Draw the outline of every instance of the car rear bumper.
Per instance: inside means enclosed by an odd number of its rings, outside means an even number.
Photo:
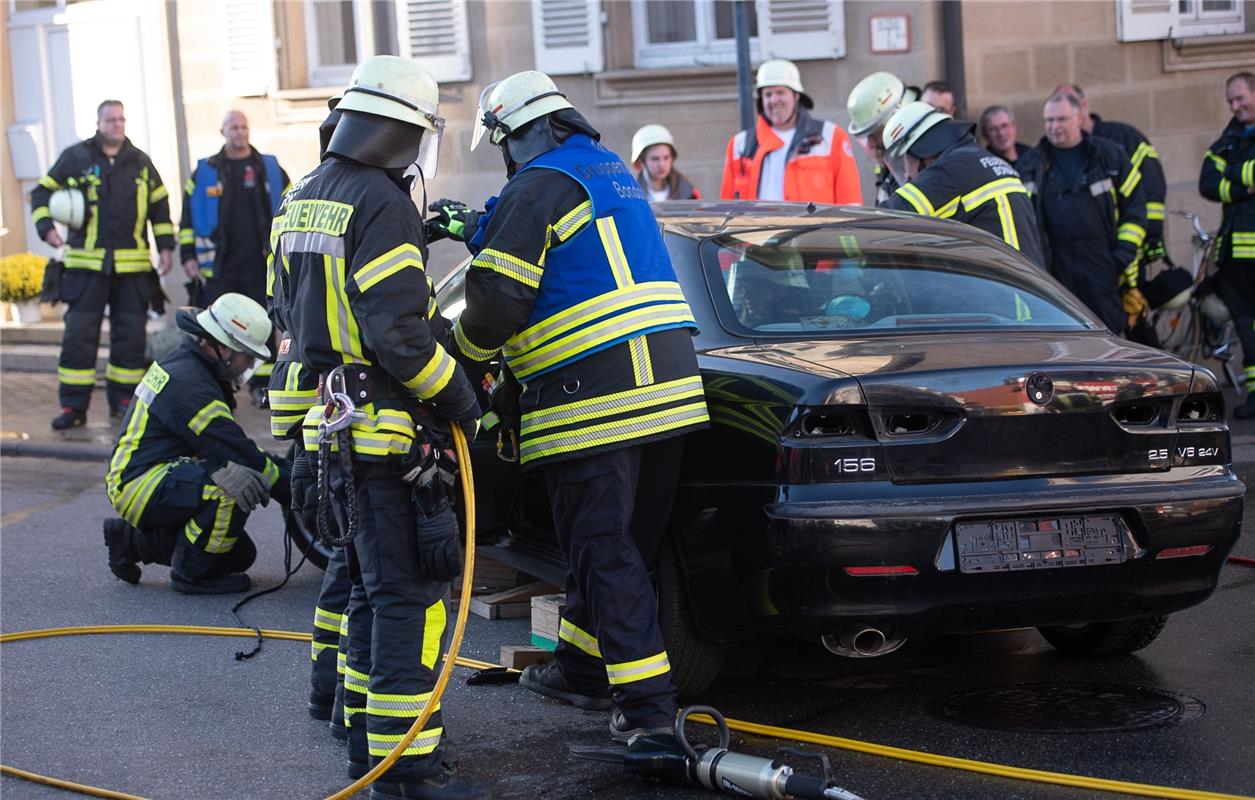
[[[832,633],[847,622],[864,622],[908,635],[1117,620],[1166,614],[1200,603],[1214,590],[1220,570],[1239,536],[1245,487],[1226,467],[1177,469],[1153,475],[1001,482],[997,485],[885,486],[881,497],[874,486],[862,484],[858,496],[845,499],[795,499],[815,490],[782,492],[790,501],[765,504],[767,548],[758,550],[762,562],[747,561],[745,549],[722,562],[736,565],[735,578],[725,567],[722,571],[726,601],[721,609],[707,602],[715,575],[696,564],[689,574],[698,628],[713,638],[732,639],[763,635]],[[956,565],[955,523],[981,519],[1016,519],[1098,513],[1118,514],[1124,525],[1125,559],[1124,563],[964,574]],[[851,576],[849,567],[910,567],[914,574]],[[1203,555],[1158,559],[1165,548],[1211,546]],[[727,598],[730,577],[736,597]]]

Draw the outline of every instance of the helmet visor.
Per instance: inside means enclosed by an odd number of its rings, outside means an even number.
[[[473,151],[477,148],[483,136],[487,133],[489,128],[484,121],[488,116],[485,106],[489,96],[494,88],[500,83],[498,81],[485,86],[480,96],[477,106],[478,115],[475,122],[470,146],[470,150]],[[496,123],[495,122],[495,117],[490,118]]]
[[[418,154],[414,163],[421,172],[423,179],[429,179],[434,178],[437,172],[439,152],[445,126],[445,119],[435,114],[429,114],[428,119],[432,124],[432,128],[423,131]]]

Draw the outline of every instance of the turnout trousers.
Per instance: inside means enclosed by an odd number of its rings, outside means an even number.
[[[80,411],[87,411],[96,377],[96,361],[105,306],[110,312],[110,353],[106,368],[107,396],[111,408],[125,408],[146,369],[145,351],[147,310],[152,278],[146,273],[121,275],[76,268],[65,270],[62,281],[61,298],[67,305],[64,331],[58,369],[60,405]]]
[[[448,582],[435,582],[420,576],[417,539],[417,514],[411,486],[400,480],[391,464],[358,462],[353,469],[357,507],[357,534],[345,553],[351,586],[347,614],[347,651],[343,673],[345,722],[349,731],[349,761],[377,764],[401,740],[428,701],[434,688],[448,612]],[[382,779],[397,782],[417,782],[438,770],[442,757],[443,718],[438,706],[418,735]],[[332,501],[338,524],[344,525],[345,516],[343,480],[337,459],[332,458]]]
[[[594,696],[605,694],[608,683],[612,700],[633,727],[663,727],[675,721],[676,703],[668,660],[658,622],[657,596],[650,578],[650,568],[665,533],[676,486],[683,440],[675,437],[542,466],[560,546],[567,560],[566,605],[560,624],[556,658],[563,675],[574,688]]]
[[[335,694],[338,678],[343,667],[340,648],[341,633],[347,634],[347,610],[353,583],[349,575],[348,556],[345,548],[334,548],[331,553],[314,613],[311,647],[311,687],[314,691],[325,694]]]
[[[244,529],[248,516],[208,476],[223,464],[211,462],[178,461],[172,464],[155,489],[132,535],[136,537],[135,548],[143,563],[156,563],[170,566],[173,576],[194,581],[209,579],[231,573],[246,572],[256,559],[256,547]]]

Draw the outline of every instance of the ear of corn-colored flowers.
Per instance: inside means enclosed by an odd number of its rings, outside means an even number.
[[[6,256],[0,259],[0,301],[15,302],[37,299],[41,293],[44,269],[48,258],[27,252]]]

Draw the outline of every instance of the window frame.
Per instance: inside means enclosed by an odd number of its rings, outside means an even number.
[[[736,63],[736,39],[714,39],[716,25],[715,0],[692,0],[694,4],[696,40],[690,41],[651,44],[648,40],[648,19],[647,0],[631,0],[634,66],[639,69],[658,69],[683,67],[728,65]],[[750,36],[750,61],[759,61],[759,36]],[[751,6],[751,13],[757,14],[757,9]]]

